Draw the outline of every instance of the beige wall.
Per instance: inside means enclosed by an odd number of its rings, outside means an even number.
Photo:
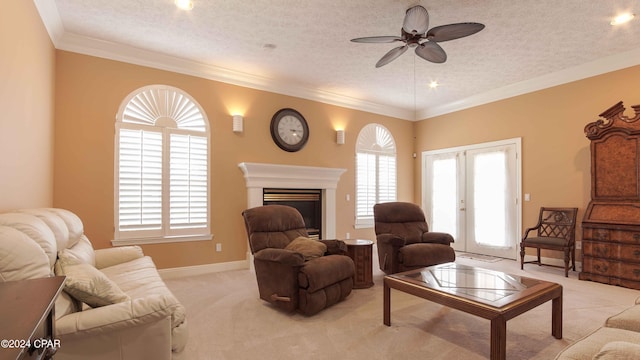
[[[212,179],[212,225],[214,241],[207,241],[144,246],[144,251],[153,257],[159,267],[174,267],[244,260],[247,247],[246,235],[241,215],[247,204],[246,190],[242,172],[237,165],[241,162],[255,162],[341,168],[347,169],[340,179],[337,190],[337,237],[344,237],[348,231],[352,237],[374,239],[373,229],[357,230],[353,229],[355,176],[354,170],[355,141],[360,129],[369,123],[376,122],[385,125],[396,139],[398,149],[399,199],[412,202],[414,173],[412,122],[323,104],[315,102],[164,71],[62,51],[58,51],[56,59],[56,98],[54,203],[56,207],[68,208],[80,215],[85,224],[85,229],[96,248],[109,247],[113,235],[114,213],[114,129],[115,117],[122,100],[135,89],[152,84],[164,84],[177,87],[189,93],[204,109],[210,122],[212,139],[211,157]],[[302,113],[310,124],[310,138],[305,148],[298,153],[288,153],[281,150],[271,140],[269,126],[272,115],[284,106],[294,108]],[[244,113],[244,134],[234,134],[231,129],[231,114],[236,112]],[[335,144],[335,129],[339,126],[345,127],[346,145]],[[223,252],[215,252],[215,243],[221,243]],[[346,201],[346,194],[351,195],[351,201]]]
[[[538,209],[541,205],[578,206],[580,219],[589,200],[590,188],[589,143],[583,134],[584,125],[597,119],[598,114],[621,99],[628,105],[640,104],[639,66],[415,123],[276,94],[239,87],[189,76],[54,50],[32,1],[7,1],[0,4],[0,100],[4,113],[0,121],[0,211],[24,207],[55,206],[72,209],[83,218],[87,232],[97,248],[109,247],[113,234],[113,143],[115,114],[123,98],[137,88],[152,84],[165,84],[178,87],[191,94],[207,112],[212,128],[212,218],[214,241],[144,246],[161,268],[225,262],[245,259],[246,241],[240,213],[246,207],[246,190],[238,163],[242,161],[347,168],[337,188],[338,209],[337,228],[338,238],[350,232],[352,237],[373,238],[373,230],[353,230],[354,198],[354,144],[359,130],[368,123],[377,122],[389,127],[397,142],[399,163],[399,200],[421,202],[421,163],[411,157],[411,153],[522,136],[523,152],[523,192],[532,194],[532,200],[523,205],[523,227],[534,225]],[[307,146],[299,153],[285,153],[273,144],[269,135],[269,121],[274,112],[283,107],[294,107],[306,116],[311,128],[311,137]],[[239,111],[245,115],[245,133],[232,134],[230,114]],[[343,125],[346,131],[347,145],[336,146],[334,128]],[[216,242],[222,243],[223,253],[214,252]],[[353,201],[344,200],[348,193]]]
[[[0,6],[0,105],[2,112],[0,119],[0,211],[25,207],[47,207],[52,205],[53,197],[53,162],[54,58],[55,50],[32,1],[1,1]]]
[[[640,104],[640,66],[626,69],[457,112],[421,121],[416,124],[417,152],[486,142],[517,137],[522,137],[522,191],[531,194],[531,202],[523,202],[523,229],[534,226],[541,206],[579,207],[578,219],[581,220],[590,198],[590,144],[583,131],[585,125],[598,119],[598,115],[619,101],[623,101],[628,109],[633,105]],[[417,204],[421,202],[421,164],[416,162],[414,186]],[[577,240],[581,239],[581,231],[578,225]]]

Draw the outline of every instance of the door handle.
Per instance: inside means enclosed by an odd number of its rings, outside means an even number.
[[[458,209],[461,211],[465,211],[467,209],[463,207],[463,208]]]

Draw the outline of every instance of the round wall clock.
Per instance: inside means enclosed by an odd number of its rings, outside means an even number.
[[[309,137],[309,128],[305,119],[300,113],[293,109],[285,108],[276,112],[272,118],[270,128],[272,137],[277,146],[286,151],[291,152],[295,152],[301,150],[307,142]]]

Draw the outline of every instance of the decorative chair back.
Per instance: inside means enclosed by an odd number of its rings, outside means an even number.
[[[577,211],[573,208],[550,208],[542,207],[540,210],[539,220],[540,224],[538,231],[538,237],[549,237],[562,238],[566,239],[569,244],[574,242]]]

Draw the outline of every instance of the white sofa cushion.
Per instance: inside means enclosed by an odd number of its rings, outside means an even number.
[[[640,305],[635,305],[618,314],[610,317],[605,321],[605,326],[610,327],[640,332]]]
[[[0,225],[0,258],[0,281],[10,281],[48,277],[51,272],[47,255],[37,243],[29,238],[26,234],[14,228]]]
[[[56,300],[55,305],[55,316],[56,320],[62,317],[75,312],[81,311],[82,307],[82,303],[73,297],[65,291],[62,291]]]
[[[622,339],[629,342],[636,343],[640,343],[640,333],[621,329],[606,327],[601,327],[572,344],[557,355],[556,360],[592,360],[595,355],[599,353],[602,348],[607,344],[613,341],[618,341]]]
[[[126,301],[131,299],[120,288],[101,272],[91,265],[84,263],[75,263],[59,260],[56,264],[56,275],[66,276],[65,287],[65,291],[78,300],[94,308]]]
[[[161,278],[152,260],[149,256],[140,258],[124,263],[104,268],[100,270],[121,289],[133,299],[144,298],[151,295],[162,295],[173,300],[171,301],[180,304],[175,297],[167,287]],[[172,327],[177,326],[185,320],[186,314],[184,308],[181,304],[172,314]]]
[[[96,268],[100,269],[131,261],[140,258],[145,257],[141,247],[137,246],[118,246],[120,247],[115,247],[103,249],[98,249],[94,251],[95,263]]]
[[[55,236],[47,224],[38,218],[28,214],[16,213],[5,213],[0,215],[0,225],[9,226],[27,235],[30,240],[28,241],[36,242],[44,253],[47,255],[50,274],[52,274],[53,266],[57,257],[57,248]]]
[[[69,240],[69,230],[66,224],[63,219],[58,216],[49,208],[38,208],[36,209],[26,209],[18,210],[18,212],[33,215],[37,217],[41,220],[47,224],[47,225],[52,231],[56,239],[57,249],[63,249],[68,246],[72,246],[74,244],[68,244]]]
[[[38,209],[43,211],[44,216],[58,217],[60,219],[65,223],[68,232],[68,236],[66,244],[58,249],[71,247],[79,241],[81,237],[84,233],[84,229],[83,224],[81,220],[77,215],[70,211],[65,209],[55,208],[46,208],[42,209]],[[36,216],[39,216],[36,212]],[[25,210],[28,212],[29,210]]]
[[[70,262],[83,263],[88,264],[95,267],[96,264],[95,253],[92,245],[86,236],[82,235],[77,243],[70,248],[62,249],[58,251],[58,259],[63,261]]]
[[[101,269],[102,272],[113,281],[126,293],[131,297],[133,303],[153,297],[158,297],[163,300],[164,305],[158,307],[159,303],[148,303],[158,309],[169,306],[172,310],[166,313],[170,315],[171,323],[172,345],[171,345],[173,352],[179,352],[183,350],[186,345],[188,338],[188,332],[185,308],[175,297],[166,286],[160,276],[151,258],[147,256]]]
[[[624,341],[614,341],[606,344],[593,358],[595,360],[637,360],[640,356],[640,345]]]

